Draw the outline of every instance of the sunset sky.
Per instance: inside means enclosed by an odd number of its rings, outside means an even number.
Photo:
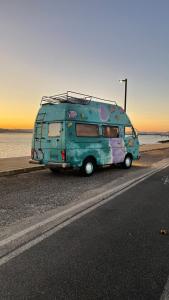
[[[39,107],[41,96],[50,95],[69,90],[73,90],[115,100],[123,107],[124,97],[124,84],[119,83],[118,79],[128,78],[128,87],[127,110],[134,125],[138,130],[157,131],[169,131],[169,0],[120,0],[35,0],[0,0],[0,128],[32,128],[35,116]]]

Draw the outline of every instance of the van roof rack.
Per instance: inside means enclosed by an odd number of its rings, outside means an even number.
[[[116,101],[100,98],[93,96],[80,93],[72,91],[68,91],[65,93],[59,94],[51,96],[43,96],[41,100],[41,105],[49,103],[51,104],[64,103],[80,104],[85,105],[89,104],[92,101],[98,102],[102,102],[109,103],[117,105]]]

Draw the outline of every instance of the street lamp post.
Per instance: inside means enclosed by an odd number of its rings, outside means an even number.
[[[126,78],[122,80],[118,80],[122,83],[123,82],[125,82],[125,92],[124,105],[124,111],[126,112],[127,98],[127,78]]]

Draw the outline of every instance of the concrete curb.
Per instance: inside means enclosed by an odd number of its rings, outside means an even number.
[[[34,166],[22,168],[10,170],[2,171],[0,171],[0,177],[5,176],[7,176],[19,174],[26,173],[39,170],[45,169],[45,166],[43,165],[39,166]]]
[[[68,223],[72,222],[76,219],[81,215],[84,215],[90,211],[100,206],[118,196],[122,192],[127,190],[156,173],[160,171],[169,166],[169,159],[160,162],[157,166],[152,168],[144,174],[140,175],[136,178],[130,180],[108,190],[83,202],[76,204],[72,204],[68,207],[59,212],[47,216],[49,217],[44,216],[39,222],[24,229],[19,232],[14,233],[13,235],[6,238],[0,241],[0,266],[6,262],[13,257],[16,256],[14,252],[19,253],[21,247],[26,247],[23,249],[29,249],[29,243],[32,245],[42,240],[45,235],[46,238],[61,228],[65,227]]]
[[[19,174],[26,173],[39,170],[45,169],[45,166],[43,165],[34,165],[34,166],[22,168],[10,170],[2,171],[0,171],[0,177],[2,176],[6,176]],[[142,153],[161,150],[169,149],[169,145],[166,145],[166,147],[150,149],[140,150],[140,153]]]

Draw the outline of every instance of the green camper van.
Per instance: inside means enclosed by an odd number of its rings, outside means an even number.
[[[31,158],[30,163],[43,164],[49,168],[54,172],[61,168],[68,168],[79,169],[87,176],[93,174],[97,167],[114,164],[120,164],[126,169],[131,167],[133,160],[139,159],[139,143],[137,135],[126,113],[116,102],[74,92],[69,91],[65,93],[52,96],[46,96],[42,97],[40,108],[36,118],[35,123],[32,144]]]

